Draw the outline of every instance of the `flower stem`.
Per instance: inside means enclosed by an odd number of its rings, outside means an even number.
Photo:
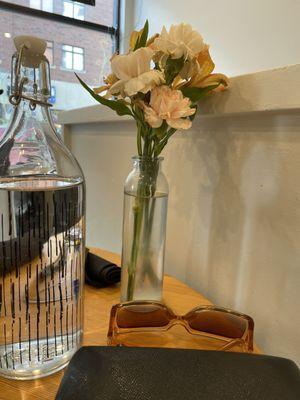
[[[134,225],[133,229],[134,231],[133,235],[133,239],[131,251],[130,263],[128,266],[128,273],[127,294],[127,301],[133,300],[136,273],[137,261],[140,245],[140,241],[143,212],[143,208],[142,204],[143,198],[137,196],[135,200],[134,213]]]
[[[152,266],[149,260],[149,248],[151,240],[153,221],[155,210],[155,201],[156,183],[158,172],[158,159],[151,159],[144,162],[142,161],[136,197],[133,208],[133,239],[132,243],[130,261],[127,266],[128,274],[126,301],[130,301],[134,299],[134,292],[137,268],[137,262],[140,255],[144,265],[140,266],[144,269],[143,276],[146,272],[150,279],[155,282],[157,278],[153,272]],[[143,251],[141,251],[142,228],[143,226]],[[149,208],[149,204],[151,203],[150,211]]]

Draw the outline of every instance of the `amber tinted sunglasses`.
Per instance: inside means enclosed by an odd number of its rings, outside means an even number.
[[[195,308],[183,316],[177,315],[168,307],[162,303],[151,301],[134,301],[113,306],[111,311],[108,335],[108,344],[113,345],[153,347],[180,347],[197,348],[228,351],[240,351],[249,352],[253,351],[253,341],[254,321],[250,316],[234,311],[219,307],[211,306],[200,306]],[[184,328],[190,335],[180,333],[170,334],[172,328],[179,328]]]

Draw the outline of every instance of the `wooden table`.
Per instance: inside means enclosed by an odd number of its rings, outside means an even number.
[[[107,340],[106,338],[108,326],[110,310],[113,304],[119,303],[120,290],[118,286],[101,289],[85,286],[85,302],[84,325],[84,345],[106,345]],[[0,400],[54,400],[58,387],[62,378],[64,370],[45,378],[29,381],[17,381],[0,378]],[[189,287],[178,280],[169,276],[165,276],[164,285],[164,301],[177,313],[182,314],[199,305],[207,305],[211,303],[199,293]],[[113,253],[107,251],[96,249],[90,249],[95,253],[119,265],[120,257]]]

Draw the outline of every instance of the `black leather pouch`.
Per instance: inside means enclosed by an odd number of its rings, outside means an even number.
[[[300,400],[300,372],[295,363],[289,360],[270,356],[209,351],[156,348],[96,347],[83,347],[73,357],[64,376],[55,400],[180,400]]]

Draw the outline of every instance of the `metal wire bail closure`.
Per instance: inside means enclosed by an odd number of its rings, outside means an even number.
[[[28,77],[24,76],[21,78],[20,83],[18,83],[20,75],[22,60],[24,54],[24,50],[30,50],[30,40],[29,45],[24,43],[19,46],[19,51],[17,45],[16,45],[18,53],[17,59],[16,72],[15,71],[16,77],[16,84],[12,86],[12,93],[9,97],[10,103],[14,106],[18,106],[22,99],[28,100],[30,102],[29,106],[32,111],[36,108],[36,105],[41,105],[49,107],[52,107],[52,104],[42,99],[38,99],[37,95],[38,93],[38,86],[36,82],[36,77],[35,66],[33,66],[34,75],[33,92],[33,96],[24,95],[23,90],[24,86],[29,83]],[[39,63],[44,59],[47,61],[46,57],[41,53]]]

